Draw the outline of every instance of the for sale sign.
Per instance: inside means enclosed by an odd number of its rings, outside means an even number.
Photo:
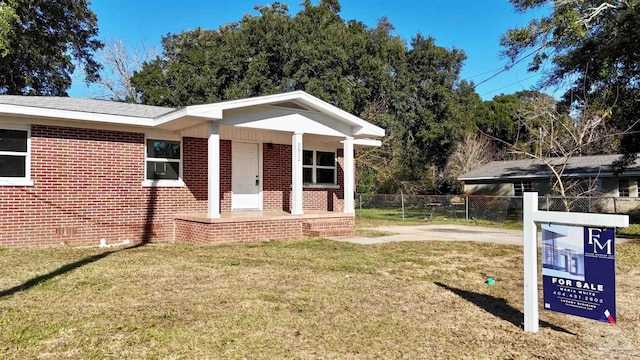
[[[545,309],[616,324],[615,290],[615,234],[614,229],[606,229],[591,227],[571,226],[552,224],[542,224],[542,249],[544,305]]]

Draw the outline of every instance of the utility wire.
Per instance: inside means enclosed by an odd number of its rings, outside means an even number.
[[[537,53],[544,48],[547,44],[544,44],[539,47],[533,51],[510,64],[505,65],[503,69],[483,80],[474,85],[474,88],[488,81],[505,72],[510,70],[512,67],[526,59],[531,56]]]
[[[537,74],[530,76],[513,83],[505,85],[501,87],[484,93],[479,96],[484,96],[486,95],[497,91],[511,86],[514,85],[518,84],[523,81],[539,76],[540,75]]]
[[[510,70],[512,67],[533,55],[537,53],[549,44],[545,43],[536,49],[512,63],[506,65],[499,71],[474,85],[474,90],[478,86],[488,81],[505,72]],[[640,37],[640,32],[631,36],[626,37],[623,39],[616,39],[617,43],[620,43],[624,41],[628,42],[635,39]],[[608,49],[598,48],[600,49],[596,49],[594,53],[601,53],[610,50]],[[492,91],[496,91],[501,89],[505,87],[500,88]],[[522,82],[527,79],[523,79]],[[532,77],[526,78],[528,79]],[[511,84],[509,85],[515,85]]]

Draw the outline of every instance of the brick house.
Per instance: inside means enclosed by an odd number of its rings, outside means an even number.
[[[135,242],[158,241],[216,242],[257,240],[306,236],[335,236],[351,234],[354,222],[354,146],[379,146],[384,130],[301,91],[175,109],[98,100],[52,97],[0,96],[0,247],[70,244],[98,244],[101,238],[111,243],[127,240]]]

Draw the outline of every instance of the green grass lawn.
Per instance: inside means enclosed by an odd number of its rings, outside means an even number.
[[[458,216],[444,213],[432,214],[423,209],[405,209],[405,217],[403,221],[402,216],[402,209],[356,209],[356,226],[363,236],[367,236],[366,232],[372,227],[390,225],[447,224],[459,224],[512,229],[522,229],[522,224],[520,220],[507,219],[503,221],[493,221],[474,219],[465,220],[464,214]],[[640,238],[640,223],[631,223],[628,228],[620,228],[616,230],[617,234],[624,237],[636,238]],[[638,216],[630,216],[630,221],[638,221]]]
[[[372,227],[384,225],[408,225],[431,224],[447,223],[473,225],[517,229],[522,229],[521,221],[507,220],[499,222],[475,219],[466,220],[464,214],[460,215],[441,213],[430,213],[423,209],[417,209],[405,209],[405,216],[403,221],[401,209],[356,209],[356,219],[358,227]]]
[[[519,325],[522,320],[522,247],[475,243],[413,242],[367,246],[324,240],[298,240],[206,246],[183,244],[149,245],[111,251],[93,248],[6,249],[0,252],[0,359],[103,359],[107,358],[168,359],[420,359],[538,358],[553,359],[581,358],[604,359],[640,358],[640,242],[618,245],[618,325],[615,326],[541,310],[541,331],[536,334],[524,333]],[[489,275],[497,280],[491,287],[484,282]]]

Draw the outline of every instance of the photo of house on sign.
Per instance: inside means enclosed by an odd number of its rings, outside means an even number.
[[[553,224],[542,224],[542,268],[543,276],[548,276],[560,278],[584,281],[585,277],[583,229],[582,227],[565,226]]]

